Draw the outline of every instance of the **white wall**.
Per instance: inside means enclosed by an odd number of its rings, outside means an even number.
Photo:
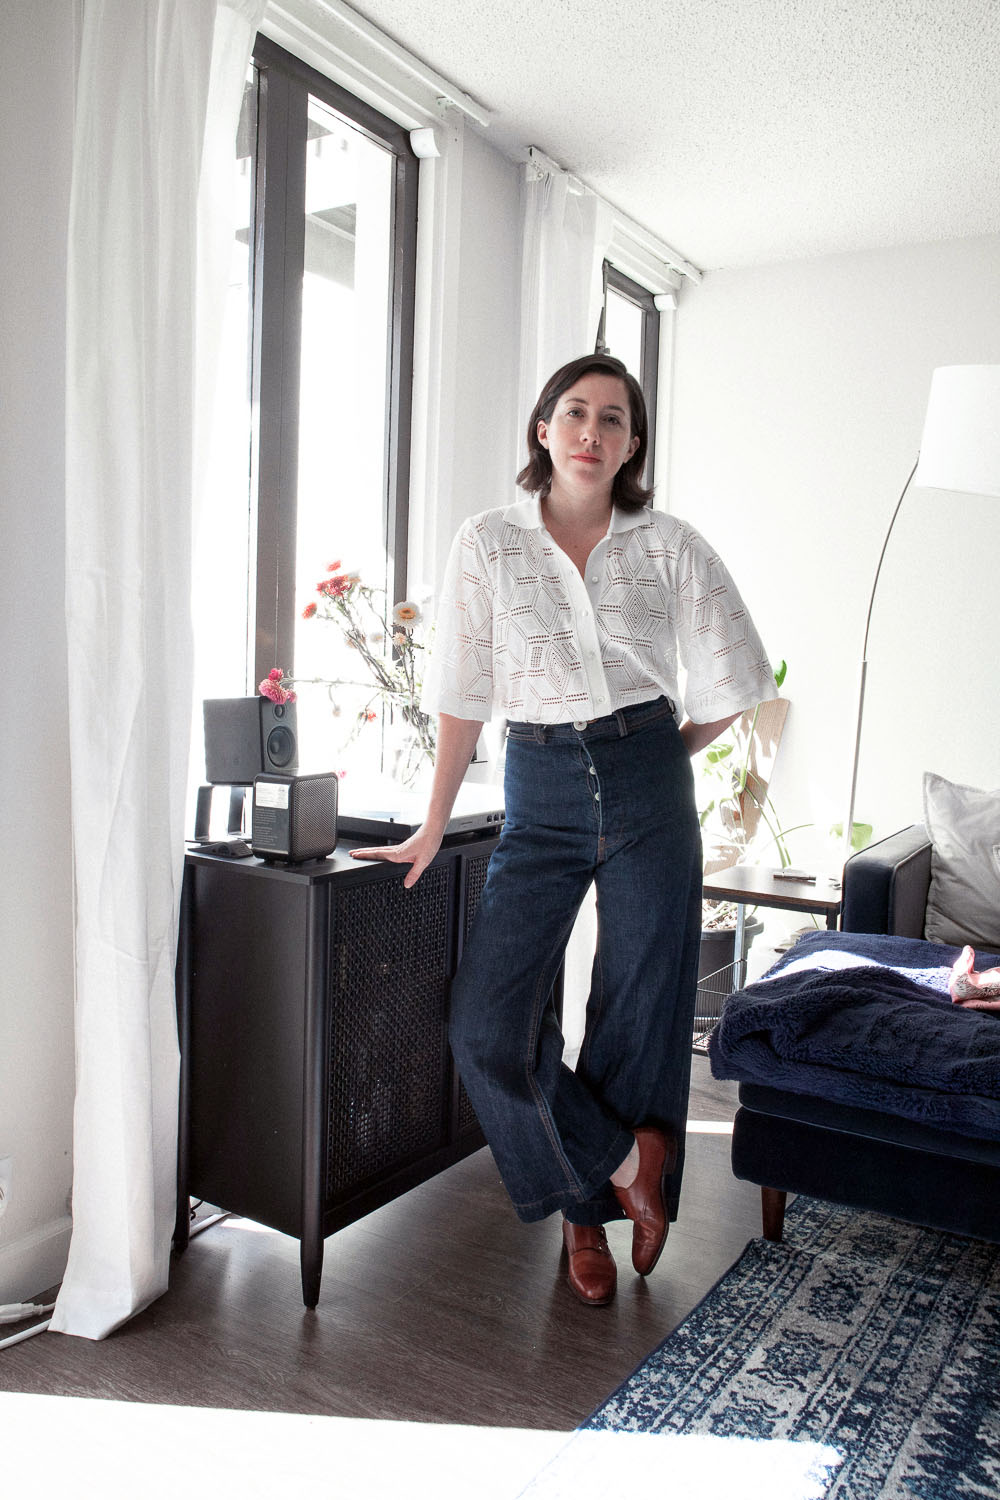
[[[73,7],[62,0],[35,0],[31,7],[14,7],[5,19],[0,84],[0,174],[6,208],[0,251],[0,283],[4,291],[3,399],[0,403],[0,491],[3,581],[0,590],[0,654],[5,680],[5,794],[0,801],[0,836],[7,863],[0,917],[0,1153],[14,1159],[10,1207],[0,1222],[0,1303],[26,1299],[60,1279],[68,1246],[67,1199],[71,1181],[73,1062],[69,783],[63,595],[64,323],[65,245],[69,187],[74,50]]]
[[[789,660],[786,694],[792,702],[772,789],[786,823],[809,818],[822,830],[846,816],[865,614],[884,529],[918,451],[932,369],[944,363],[1000,363],[1000,237],[987,237],[710,274],[700,286],[685,286],[677,319],[669,504],[712,539],[734,572],[773,659]],[[925,768],[977,786],[1000,786],[1000,734],[995,687],[1000,645],[995,579],[1000,549],[1000,503],[912,488],[904,504],[883,570],[872,624],[857,817],[886,833],[921,816],[921,773]],[[818,854],[809,839],[792,851],[797,860]]]

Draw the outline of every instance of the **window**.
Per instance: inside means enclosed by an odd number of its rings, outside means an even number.
[[[621,360],[640,383],[646,400],[649,426],[649,445],[645,472],[648,478],[654,471],[654,458],[659,331],[659,316],[652,294],[605,260],[604,267],[604,305],[596,352],[609,353]]]
[[[259,36],[246,89],[238,139],[232,271],[225,318],[223,391],[212,421],[209,492],[199,545],[195,589],[199,660],[198,697],[251,694],[274,665],[300,678],[350,675],[336,659],[343,646],[332,626],[305,622],[301,614],[330,562],[340,560],[394,600],[405,596],[418,164],[406,131],[269,41]],[[300,739],[307,750],[309,702],[300,695]]]

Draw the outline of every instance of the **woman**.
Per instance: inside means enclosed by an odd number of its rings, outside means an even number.
[[[633,1220],[633,1268],[648,1275],[660,1255],[679,1198],[700,932],[701,849],[689,758],[757,701],[774,695],[773,677],[758,636],[724,567],[707,543],[685,522],[650,509],[641,478],[648,440],[642,389],[617,359],[588,355],[562,367],[544,386],[528,425],[529,461],[517,480],[532,498],[470,518],[457,536],[447,570],[424,705],[439,712],[438,750],[427,819],[414,836],[398,845],[352,851],[356,858],[408,862],[407,888],[416,882],[435,854],[483,724],[495,709],[508,719],[504,826],[452,991],[451,1042],[461,1075],[517,1212],[527,1222],[561,1210],[570,1286],[587,1305],[606,1305],[615,1294],[616,1270],[602,1225],[621,1216]],[[575,1072],[567,1068],[551,990],[580,904],[591,883],[596,885],[598,938],[582,1048]],[[678,651],[686,673],[686,720],[678,728]]]

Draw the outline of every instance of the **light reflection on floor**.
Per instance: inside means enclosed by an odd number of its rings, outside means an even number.
[[[178,1493],[198,1498],[225,1493],[247,1500],[291,1493],[306,1483],[317,1496],[348,1500],[397,1500],[400,1495],[450,1500],[517,1500],[606,1500],[610,1496],[634,1494],[721,1500],[821,1500],[842,1457],[834,1449],[809,1442],[763,1441],[695,1435],[588,1432],[575,1434],[149,1405],[73,1397],[37,1396],[0,1392],[0,1429],[4,1434],[4,1479],[7,1492],[101,1493],[102,1500],[175,1500]]]

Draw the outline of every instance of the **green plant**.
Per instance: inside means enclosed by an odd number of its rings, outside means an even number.
[[[769,837],[761,852],[772,846],[783,869],[791,867],[792,860],[787,841],[790,835],[811,825],[805,823],[785,828],[773,803],[752,767],[754,735],[760,710],[760,704],[755,708],[747,732],[740,733],[740,720],[703,752],[702,775],[713,794],[699,806],[699,818],[703,833],[712,835],[712,855],[734,865],[744,860],[751,845],[757,843],[756,817],[753,832],[747,832],[747,812],[754,808]],[[774,674],[776,686],[781,688],[787,673],[787,664],[783,659]]]
[[[855,820],[852,825],[851,848],[852,852],[858,852],[867,847],[871,841],[873,832],[873,824],[861,823]],[[844,837],[844,824],[840,822],[830,826],[830,834],[841,842]]]

